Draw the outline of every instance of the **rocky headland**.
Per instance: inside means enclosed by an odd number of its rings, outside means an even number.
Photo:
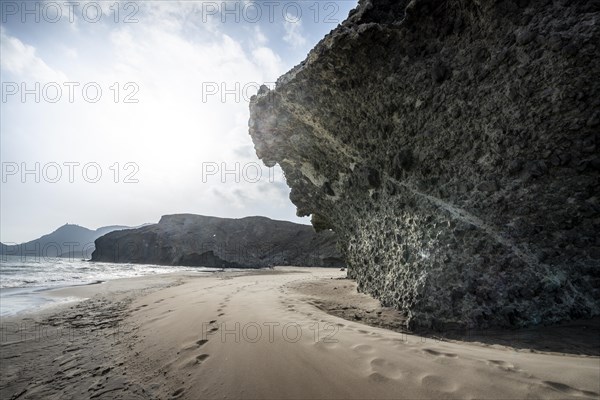
[[[291,188],[290,198],[300,216],[312,215],[314,228],[336,231],[349,268],[348,275],[357,281],[359,289],[406,313],[408,327],[447,328],[520,327],[600,315],[600,228],[598,143],[600,123],[600,5],[599,1],[539,0],[415,0],[409,1],[361,0],[358,7],[311,51],[306,60],[279,79],[273,91],[263,86],[251,101],[249,128],[257,154],[268,166],[280,164]]]
[[[135,229],[115,231],[101,237],[95,241],[96,250],[92,253],[92,261],[124,263],[142,263],[146,264],[241,268],[257,268],[284,265],[290,265],[324,267],[340,267],[345,265],[340,253],[336,247],[336,235],[330,231],[316,233],[312,226],[283,221],[272,220],[265,217],[248,217],[239,219],[223,218],[188,214],[164,215],[158,223]]]

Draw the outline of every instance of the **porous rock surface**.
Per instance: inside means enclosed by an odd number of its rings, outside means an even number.
[[[92,261],[212,267],[253,268],[280,266],[341,267],[345,265],[337,246],[335,233],[328,230],[317,234],[311,226],[284,221],[273,220],[265,217],[248,217],[239,219],[225,218],[188,214],[163,215],[158,224],[148,225],[140,228],[115,231],[96,239],[95,244],[96,249],[92,254]]]
[[[278,163],[284,171],[298,215],[312,215],[314,227],[335,229],[349,267],[349,276],[357,280],[358,288],[407,313],[407,326],[439,329],[502,326],[524,326],[592,316],[600,314],[599,155],[600,102],[599,1],[539,0],[418,0],[408,1],[362,0],[345,21],[324,38],[302,63],[280,78],[272,91],[263,86],[251,101],[249,128],[257,154],[268,166]]]

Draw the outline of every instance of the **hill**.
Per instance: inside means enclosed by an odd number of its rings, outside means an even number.
[[[74,224],[65,224],[54,231],[39,238],[19,244],[12,244],[4,243],[0,244],[0,254],[7,255],[15,255],[34,259],[42,257],[49,258],[63,257],[79,259],[83,258],[88,259],[95,248],[94,241],[99,237],[116,230],[125,229],[130,227],[120,225],[106,226],[93,230]]]
[[[140,228],[114,231],[95,240],[96,249],[91,256],[93,261],[124,263],[144,263],[164,265],[184,265],[193,266],[254,268],[284,265],[331,267],[343,266],[344,262],[336,246],[337,236],[331,231],[316,233],[311,226],[253,216],[239,219],[222,218],[189,214],[164,215],[158,223]]]

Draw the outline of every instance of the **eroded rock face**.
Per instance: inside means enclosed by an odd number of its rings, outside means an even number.
[[[317,267],[340,267],[346,265],[336,246],[336,234],[328,230],[316,234],[311,226],[284,221],[271,220],[265,217],[248,217],[239,219],[225,218],[188,214],[164,215],[158,223],[140,228],[114,231],[95,240],[96,249],[92,254],[92,261],[214,267],[243,268],[256,268],[287,265]]]
[[[377,297],[386,305],[406,310],[410,327],[446,328],[451,327],[525,326],[600,314],[599,156],[600,102],[599,28],[600,8],[597,1],[458,1],[372,1],[362,1],[347,20],[319,43],[304,62],[280,78],[274,91],[263,87],[251,102],[250,132],[258,156],[268,165],[281,164],[299,215],[312,215],[315,228],[333,228],[339,235],[351,276],[357,280],[360,289]]]

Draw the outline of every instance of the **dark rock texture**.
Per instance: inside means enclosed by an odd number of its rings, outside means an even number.
[[[274,91],[263,86],[251,102],[249,127],[257,154],[268,165],[282,165],[298,215],[312,215],[315,228],[332,228],[338,233],[351,276],[357,280],[359,289],[374,295],[385,304],[407,311],[409,327],[444,328],[457,327],[523,326],[591,316],[600,314],[599,156],[600,102],[600,5],[599,1],[471,0],[419,0],[407,1],[363,0],[347,19],[312,50],[305,61],[280,78]]]
[[[330,230],[316,234],[312,226],[283,221],[278,221],[263,217],[249,217],[238,219],[221,218],[188,214],[164,215],[158,223],[139,228],[112,232],[95,240],[96,249],[92,255],[92,261],[215,267],[255,268],[287,265],[325,267],[338,267],[346,265],[336,246],[336,235]]]

